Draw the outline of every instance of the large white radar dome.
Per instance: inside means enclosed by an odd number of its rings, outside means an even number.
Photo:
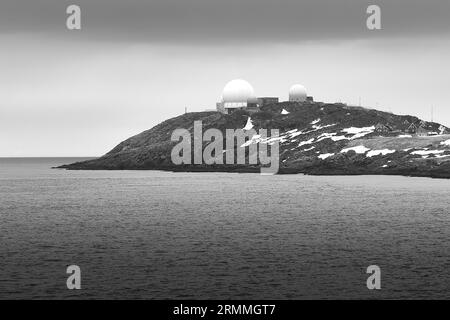
[[[289,91],[289,101],[296,102],[302,102],[306,101],[307,97],[307,94],[306,89],[303,85],[297,84],[296,84],[292,86]]]
[[[224,103],[247,103],[247,101],[255,98],[254,90],[250,83],[244,80],[240,79],[236,79],[231,81],[226,84],[223,90],[222,97]]]

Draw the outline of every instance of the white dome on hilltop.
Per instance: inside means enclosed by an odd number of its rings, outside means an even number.
[[[307,97],[307,94],[306,89],[303,85],[297,84],[296,84],[292,86],[289,91],[289,101],[296,102],[302,102],[306,101]]]
[[[244,80],[239,79],[235,79],[227,83],[223,90],[222,97],[223,102],[228,103],[245,103],[249,100],[255,99],[254,90],[250,83]]]

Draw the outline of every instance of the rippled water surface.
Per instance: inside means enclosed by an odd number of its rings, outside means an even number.
[[[263,176],[255,174],[199,173],[174,173],[150,171],[69,171],[49,169],[53,166],[72,162],[77,159],[0,159],[0,298],[88,298],[157,299],[176,298],[217,299],[404,298],[450,298],[450,180],[381,176],[319,177],[297,175]],[[66,290],[66,267],[72,264],[80,265],[82,272],[82,291]],[[370,292],[366,287],[366,267],[373,264],[380,266],[382,274],[382,290]]]

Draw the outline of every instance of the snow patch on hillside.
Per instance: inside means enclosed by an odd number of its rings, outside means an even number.
[[[443,153],[447,150],[420,150],[410,153],[413,155],[420,155],[425,156],[423,155],[439,154]]]
[[[372,150],[368,152],[366,156],[369,157],[371,157],[379,155],[383,155],[391,154],[396,152],[396,150],[383,149],[381,150]]]
[[[298,146],[300,147],[300,146],[312,144],[314,140],[314,138],[311,139],[306,141],[304,141],[300,142]]]
[[[319,135],[316,142],[319,142],[323,140],[331,138],[331,137],[336,135],[336,133],[324,133],[320,135]]]
[[[250,130],[254,127],[252,121],[250,117],[249,116],[246,124],[244,128],[242,129],[246,131]]]
[[[290,138],[292,139],[300,135],[302,135],[305,133],[302,131],[298,131],[300,132],[295,132],[290,134]]]
[[[335,126],[337,124],[331,124],[329,125],[323,125],[325,126],[317,125],[312,125],[313,130],[314,129],[313,131],[315,131],[323,129],[329,127]]]
[[[335,142],[342,140],[347,140],[351,139],[344,136],[334,136],[330,138],[332,139],[330,140],[333,140]]]
[[[252,144],[257,143],[261,141],[261,135],[257,134],[256,134],[254,135],[253,135],[251,139],[250,139],[240,146],[241,147],[246,147],[251,145]]]
[[[341,153],[346,153],[350,151],[353,151],[358,154],[363,154],[370,150],[371,149],[364,147],[366,146],[361,145],[360,146],[352,147],[341,150]]]
[[[353,137],[350,138],[350,140],[358,139],[374,132],[375,128],[375,126],[370,126],[372,127],[364,127],[360,128],[356,127],[352,127],[343,129],[342,132],[344,132],[348,134],[353,134]]]
[[[375,127],[373,126],[369,127],[361,127],[363,128],[352,127],[343,129],[342,132],[345,132],[349,134],[357,134],[367,132],[373,132],[375,129]]]
[[[324,160],[332,156],[334,156],[334,153],[325,153],[327,154],[322,154],[317,157],[320,158],[322,160]]]

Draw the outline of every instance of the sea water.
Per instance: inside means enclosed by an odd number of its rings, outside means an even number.
[[[388,176],[326,176],[238,174],[230,173],[176,173],[156,171],[71,171],[50,169],[55,166],[82,160],[62,158],[7,159],[0,159],[0,298],[30,298],[169,299],[307,299],[450,298],[450,180]],[[381,268],[381,290],[368,290],[366,268],[375,264]],[[66,269],[71,264],[81,268],[81,290],[68,290]]]

